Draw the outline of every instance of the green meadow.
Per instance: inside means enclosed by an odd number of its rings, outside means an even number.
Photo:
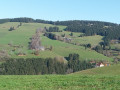
[[[90,36],[86,36],[80,37],[78,37],[84,33],[76,32],[72,32],[73,34],[73,36],[70,36],[71,32],[67,31],[64,31],[62,32],[57,33],[59,32],[52,32],[55,34],[61,36],[59,35],[64,35],[65,33],[65,36],[72,39],[72,43],[85,44],[89,44],[89,43],[93,46],[95,46],[99,44],[99,43],[103,41],[102,39],[103,37],[99,35]]]
[[[74,41],[72,42],[76,43],[85,44],[89,44],[89,43],[93,46],[95,46],[99,44],[99,42],[102,42],[102,38],[104,37],[97,35],[93,36],[86,36],[82,37],[74,38]]]
[[[85,70],[78,72],[66,75],[18,75],[1,75],[0,78],[1,83],[0,84],[0,90],[119,90],[120,88],[120,73],[119,69],[120,65],[116,65],[112,65],[108,67],[96,68]],[[15,30],[11,31],[7,30],[12,26],[16,27],[20,24],[16,22],[10,22],[8,23],[0,24],[0,50],[6,50],[12,58],[36,58],[40,57],[42,58],[46,58],[50,57],[53,58],[57,56],[62,57],[66,57],[71,53],[76,53],[80,55],[80,59],[83,60],[106,60],[111,61],[114,59],[105,56],[94,51],[95,50],[86,49],[86,51],[84,47],[71,44],[55,40],[52,40],[46,37],[42,34],[41,33],[41,37],[42,45],[48,48],[51,46],[54,47],[52,51],[47,50],[43,51],[40,52],[39,56],[34,56],[36,55],[30,54],[34,51],[28,49],[28,42],[30,42],[30,37],[35,34],[36,29],[42,27],[42,28],[47,27],[53,26],[55,25],[36,23],[22,23],[22,26],[21,26]],[[61,35],[65,33],[67,36],[74,39],[74,43],[86,44],[88,43],[92,44],[92,46],[96,45],[100,42],[101,42],[103,37],[101,36],[96,35],[96,36],[79,37],[80,34],[83,34],[81,33],[73,33],[73,36],[69,36],[70,32],[63,31],[63,32],[54,33]],[[7,45],[10,43],[14,45],[21,45],[24,47],[22,48],[17,48],[15,52],[11,52],[14,48]],[[20,51],[25,52],[27,56],[19,56],[15,55]],[[59,30],[64,30],[65,26],[57,26],[61,29]]]
[[[3,81],[0,84],[0,89],[3,90],[49,90],[47,89],[52,90],[119,90],[120,88],[120,72],[118,68],[120,67],[120,65],[116,65],[116,66],[105,67],[101,68],[97,68],[83,71],[71,74],[65,75],[7,75],[5,76],[1,75],[0,77],[0,81]]]
[[[45,51],[41,51],[39,56],[34,56],[36,55],[30,54],[34,51],[28,49],[28,42],[30,42],[30,38],[35,34],[36,29],[41,27],[42,28],[47,27],[47,28],[51,26],[51,27],[55,25],[48,24],[34,23],[23,23],[21,24],[23,25],[18,28],[16,28],[20,23],[14,22],[7,22],[9,23],[0,24],[0,49],[8,51],[8,52],[12,58],[33,58],[31,57],[38,58],[36,57],[46,58],[50,57],[54,58],[56,56],[66,57],[71,53],[78,53],[80,55],[80,59],[89,60],[106,60],[110,60],[111,62],[112,58],[107,57],[94,51],[89,49],[85,50],[85,48],[81,46],[74,45],[59,41],[55,40],[52,40],[48,38],[41,34],[41,37],[42,45],[48,48],[51,46],[53,47],[53,50],[51,51],[47,50]],[[81,33],[73,33],[74,37],[72,38],[75,38],[75,42],[78,41],[76,42],[84,43],[88,42],[92,44],[94,43],[96,44],[101,41],[102,37],[98,36],[84,37],[80,37],[82,38],[77,39],[80,34],[83,34]],[[8,46],[9,42],[10,43],[14,45],[20,45],[24,47],[22,48],[16,48],[16,51],[14,52],[11,51],[15,48]],[[26,56],[18,56],[16,55],[19,51],[26,53]],[[58,32],[58,34],[67,33],[65,34],[69,36],[70,32],[62,31],[64,32]],[[11,26],[14,26],[16,29],[17,30],[9,31],[8,31]],[[59,30],[64,30],[66,26],[57,26],[61,29]],[[94,39],[95,41],[95,42],[93,41]]]
[[[85,70],[79,72],[73,73],[76,74],[89,75],[120,75],[120,69],[119,71],[120,64],[116,64],[106,67],[96,68]]]

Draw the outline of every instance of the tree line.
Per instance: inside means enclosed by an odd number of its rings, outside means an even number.
[[[4,19],[0,19],[0,24],[8,22],[19,22],[32,23],[41,23],[50,24],[54,24],[54,22],[53,21],[49,21],[40,19],[35,19],[26,17],[22,17],[20,18],[12,18]]]
[[[99,35],[104,36],[102,44],[103,45],[103,49],[105,49],[106,46],[110,46],[109,45],[110,40],[120,40],[120,25],[118,24],[106,22],[96,21],[86,21],[74,20],[72,21],[60,21],[59,23],[59,21],[54,24],[59,25],[64,25],[68,26],[64,29],[67,31],[76,32],[80,32],[84,33],[84,36],[86,36]]]
[[[49,32],[62,32],[58,29],[60,28],[58,27],[54,26],[56,27],[49,27],[48,30],[45,26],[46,31]]]
[[[81,32],[85,34],[83,35],[89,36],[94,35],[98,35],[105,36],[105,41],[107,40],[108,43],[108,40],[116,39],[120,40],[120,25],[118,24],[108,22],[96,21],[85,21],[79,20],[63,21],[50,21],[38,19],[34,19],[25,17],[24,18],[20,18],[4,19],[0,19],[0,23],[11,22],[19,22],[32,23],[30,22],[39,23],[51,24],[56,25],[63,25],[67,26],[65,30],[67,31],[76,32]],[[58,28],[51,28],[47,31],[49,31],[53,30],[58,31]]]
[[[77,54],[70,54],[67,58],[68,62],[67,63],[61,62],[57,60],[55,59],[57,58],[51,59],[53,58],[45,58],[47,59],[39,58],[31,58],[23,59],[25,58],[14,59],[12,58],[5,61],[7,62],[2,63],[0,66],[0,74],[3,75],[32,75],[47,74],[67,74],[78,71],[83,70],[94,67],[89,63],[85,61],[80,61],[79,59],[79,55]]]
[[[22,22],[20,22],[20,23],[17,27],[11,26],[9,29],[9,31],[11,31],[15,30],[21,26],[22,26]]]

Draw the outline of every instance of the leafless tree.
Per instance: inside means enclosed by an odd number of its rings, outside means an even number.
[[[29,47],[31,49],[39,50],[41,45],[40,32],[37,28],[35,35],[32,36],[31,41]]]
[[[5,50],[1,50],[0,53],[0,60],[3,60],[10,57],[7,51]]]

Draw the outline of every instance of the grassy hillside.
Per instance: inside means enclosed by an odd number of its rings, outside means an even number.
[[[61,32],[57,33],[59,32],[52,32],[57,35],[61,35],[65,34],[66,37],[72,37],[70,36],[71,32],[67,31],[65,31]],[[77,32],[73,32],[73,37],[75,37],[73,38],[78,37],[84,33]]]
[[[120,78],[120,73],[119,69],[120,65],[113,66],[100,68],[96,68],[83,71],[68,75],[22,75],[18,75],[14,76],[10,75],[3,76],[2,74],[0,77],[0,81],[2,81],[0,84],[0,90],[40,90],[38,89],[45,90],[91,90],[111,90],[111,89],[115,90],[119,90],[120,88],[120,82],[119,84]],[[23,25],[15,30],[10,32],[10,31],[7,30],[12,26],[18,27],[17,26],[19,23],[12,22],[14,23],[8,23],[0,24],[0,49],[4,49],[8,51],[12,56],[12,57],[21,58],[21,57],[14,54],[21,50],[24,52],[28,53],[27,54],[26,56],[22,56],[25,58],[30,57],[28,58],[35,57],[41,57],[45,58],[48,57],[63,56],[65,57],[69,55],[69,53],[77,53],[79,54],[81,59],[85,59],[87,60],[91,59],[102,60],[112,60],[112,59],[105,56],[89,49],[85,50],[85,48],[81,46],[78,46],[70,44],[55,40],[52,40],[44,36],[41,36],[42,44],[43,46],[50,47],[51,45],[53,46],[53,50],[51,51],[46,51],[40,52],[40,55],[38,56],[33,55],[30,53],[34,51],[30,50],[28,50],[28,42],[30,41],[29,38],[34,34],[36,29],[40,27],[45,27],[54,26],[49,24],[27,23],[23,23]],[[81,37],[81,39],[76,42],[79,42],[84,43],[89,42],[92,44],[96,44],[100,42],[102,37],[98,36],[93,36],[89,37]],[[22,49],[20,48],[15,51],[15,53],[14,53],[10,51],[14,49],[15,48],[8,46],[8,43],[12,43],[14,45],[22,45],[24,46]],[[78,37],[81,33],[74,33],[74,35]],[[65,27],[66,26],[64,26],[59,26],[62,31]],[[70,32],[65,32],[69,35]],[[92,41],[93,37],[95,41],[95,42]]]
[[[22,90],[39,90],[37,89],[44,90],[77,90],[119,90],[120,88],[120,70],[119,71],[120,64],[116,65],[110,66],[109,67],[97,68],[87,70],[71,74],[67,75],[13,75],[4,75],[6,76],[1,75],[0,77],[0,81],[3,81],[0,84],[0,89],[3,90]]]
[[[66,37],[72,38],[72,43],[85,44],[89,44],[89,43],[93,46],[95,46],[99,44],[102,40],[103,36],[97,35],[92,36],[88,36],[78,37],[84,33],[77,32],[76,34],[76,32],[72,32],[73,34],[73,36],[70,36],[71,32],[65,31],[62,32],[57,33],[59,32],[52,32],[55,34],[60,36],[65,34]]]
[[[120,75],[120,69],[119,71],[120,65],[120,64],[115,64],[117,65],[114,65],[107,67],[96,68],[85,70],[78,72],[77,72],[73,74],[77,74],[90,75]]]
[[[96,36],[88,36],[82,37],[78,37],[74,39],[74,43],[86,44],[90,44],[89,43],[93,46],[95,46],[99,44],[99,42],[101,42],[103,37],[98,35],[94,35]]]
[[[47,51],[40,52],[40,54],[41,55],[37,56],[30,54],[34,51],[30,50],[28,50],[28,42],[30,41],[29,38],[34,34],[36,29],[42,27],[42,28],[46,27],[55,26],[53,25],[48,24],[34,23],[22,23],[22,26],[21,26],[15,30],[11,31],[8,31],[8,29],[12,26],[16,27],[15,28],[21,23],[14,22],[10,22],[8,23],[0,24],[0,49],[3,50],[3,49],[7,51],[8,51],[11,56],[11,57],[16,58],[21,58],[21,56],[17,56],[16,53],[21,52],[19,51],[27,53],[26,54],[26,56],[22,56],[23,58],[40,57],[44,58],[48,57],[52,57],[52,58],[56,56],[59,56],[66,57],[71,53],[77,53],[79,54],[81,59],[92,60],[90,59],[103,60],[112,60],[112,58],[109,58],[105,56],[94,51],[87,49],[86,51],[85,48],[81,46],[78,46],[70,44],[55,40],[52,40],[46,37],[41,35],[42,45],[49,48],[51,46],[53,46],[53,50],[51,51],[47,50]],[[24,47],[22,48],[17,48],[15,52],[13,52],[11,51],[15,48],[9,46],[8,43],[12,43],[14,45],[21,45]],[[85,39],[85,40],[92,42],[90,43],[94,42],[92,40],[94,37],[94,36],[92,37],[91,37],[91,41],[90,41],[89,37]],[[61,29],[59,30],[62,30],[66,27],[64,26],[57,26]],[[81,33],[74,33],[74,35],[78,37]],[[99,37],[99,39],[97,39],[96,43],[98,43],[101,37],[97,36],[96,37]],[[83,42],[80,38],[79,42]],[[68,34],[69,34],[69,32],[65,32]],[[60,34],[60,33],[61,32],[57,33]],[[85,38],[84,36],[83,38]]]
[[[11,75],[7,76],[0,76],[0,81],[3,81],[0,84],[0,89],[3,90],[49,90],[47,89],[52,90],[119,90],[120,88],[120,76],[116,76],[102,75],[28,75],[30,76],[25,75],[9,76]]]

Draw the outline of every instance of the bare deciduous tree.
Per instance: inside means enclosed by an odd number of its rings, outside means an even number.
[[[41,46],[41,41],[40,37],[41,29],[37,29],[35,35],[32,36],[31,41],[29,45],[30,50],[31,49],[38,50],[43,50],[43,48],[45,47]]]
[[[1,50],[0,53],[0,60],[3,60],[10,57],[7,51],[5,50]]]

